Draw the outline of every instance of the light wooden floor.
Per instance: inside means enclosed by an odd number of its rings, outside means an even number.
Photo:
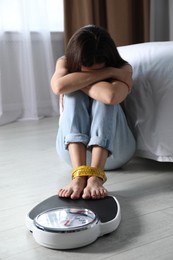
[[[0,128],[0,259],[17,260],[40,260],[68,259],[75,260],[79,259],[134,260],[148,260],[152,259],[163,260],[173,260],[173,164],[161,163],[143,159],[134,159],[126,165],[123,169],[116,171],[107,173],[108,179],[106,186],[111,193],[117,197],[120,203],[122,212],[122,220],[118,230],[110,234],[99,239],[91,245],[78,249],[67,251],[60,251],[48,249],[40,246],[35,242],[31,234],[27,229],[25,225],[25,214],[38,203],[56,193],[57,189],[66,184],[70,177],[70,167],[62,162],[57,156],[55,148],[55,140],[58,123],[58,118],[49,118],[34,122],[22,122],[5,125]]]

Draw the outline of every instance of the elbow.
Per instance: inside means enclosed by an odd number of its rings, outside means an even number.
[[[63,87],[61,83],[62,82],[60,82],[57,80],[52,79],[51,82],[51,88],[54,94],[57,95],[63,94]]]
[[[108,105],[113,105],[117,104],[117,97],[116,93],[111,91],[107,96],[106,94],[105,101],[104,103]]]
[[[127,95],[126,94],[124,95],[118,95],[117,93],[113,93],[108,97],[107,98],[107,99],[105,103],[108,105],[115,105],[119,104],[125,99]]]
[[[112,105],[116,105],[121,103],[127,96],[129,92],[129,90],[126,84],[122,83],[123,82],[118,82],[118,85],[117,82],[115,82],[112,89],[110,89],[109,94],[107,97],[107,104]]]
[[[106,89],[105,96],[104,94],[105,98],[105,104],[110,105],[116,105],[118,103],[117,100],[117,82],[116,82],[112,84],[109,84]]]
[[[117,100],[116,95],[112,95],[112,96],[108,98],[107,103],[109,105],[114,105],[118,104]]]

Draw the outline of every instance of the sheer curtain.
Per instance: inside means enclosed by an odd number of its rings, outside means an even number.
[[[36,120],[45,116],[53,116],[58,114],[58,101],[57,97],[53,95],[50,86],[50,79],[54,70],[56,59],[63,54],[63,1],[61,0],[12,0],[1,0],[0,3],[0,125],[20,119],[21,120]],[[62,31],[58,33],[57,31]]]

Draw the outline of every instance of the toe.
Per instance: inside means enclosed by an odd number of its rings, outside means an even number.
[[[59,198],[60,197],[63,197],[64,189],[60,189],[58,193]]]
[[[76,199],[80,198],[81,193],[82,192],[78,190],[74,190],[72,194],[71,195],[71,199]]]
[[[85,199],[90,199],[91,197],[91,193],[89,189],[87,188],[85,188],[83,192],[82,198]]]
[[[91,194],[91,197],[94,199],[99,199],[103,198],[107,196],[107,192],[106,189],[102,188],[98,188],[98,189],[93,190]]]
[[[60,189],[59,194],[58,192],[59,197],[63,197],[67,198],[70,197],[71,193],[72,195],[72,190],[70,189]]]

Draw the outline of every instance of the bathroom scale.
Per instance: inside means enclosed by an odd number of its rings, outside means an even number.
[[[85,246],[92,243],[99,237],[114,231],[119,225],[121,219],[121,215],[120,206],[118,200],[113,196],[108,196],[102,199],[92,199],[86,200],[82,199],[73,200],[69,198],[61,198],[56,195],[54,195],[35,206],[26,216],[26,224],[27,228],[31,231],[36,242],[45,247],[56,249],[71,249]]]

